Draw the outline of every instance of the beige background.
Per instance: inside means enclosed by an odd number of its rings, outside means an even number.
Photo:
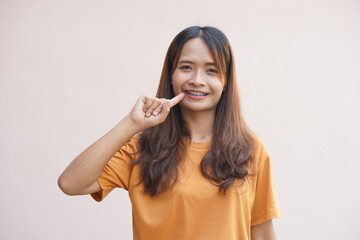
[[[356,0],[328,0],[216,1],[212,0],[188,1],[92,1],[0,0],[0,142],[1,146],[0,189],[0,240],[22,239],[132,239],[131,208],[126,191],[116,189],[101,203],[97,203],[88,196],[68,197],[57,188],[57,178],[71,160],[86,147],[101,136],[126,114],[139,95],[155,93],[166,49],[177,32],[190,25],[214,25],[226,33],[234,49],[244,115],[252,129],[263,139],[271,156],[279,200],[284,216],[274,222],[279,239],[303,240],[307,239],[360,239],[358,216],[360,212],[360,169],[358,152],[360,148],[360,2]]]

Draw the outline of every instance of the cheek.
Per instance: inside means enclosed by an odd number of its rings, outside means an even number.
[[[179,78],[179,74],[177,70],[176,69],[172,76],[172,83],[175,84],[173,83],[177,84]]]
[[[175,71],[172,77],[172,82],[171,82],[173,90],[175,94],[176,95],[180,93],[181,91],[181,85],[180,83],[178,74],[175,72],[177,71]]]
[[[178,88],[181,87],[182,83],[183,85],[185,81],[184,80],[184,76],[180,73],[176,71],[175,71],[172,77],[172,83],[174,88]]]
[[[223,83],[222,79],[218,79],[212,82],[212,87],[215,92],[220,95],[221,95],[222,91],[223,93],[224,85],[224,81]]]

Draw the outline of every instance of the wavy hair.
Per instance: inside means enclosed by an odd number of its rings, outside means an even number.
[[[248,174],[247,167],[252,158],[255,146],[254,136],[247,126],[241,114],[233,55],[229,42],[225,35],[219,29],[208,26],[204,27],[192,26],[183,30],[174,38],[169,47],[166,55],[156,97],[170,99],[175,96],[171,83],[172,77],[178,62],[184,44],[191,39],[200,38],[207,44],[216,63],[219,67],[220,72],[226,79],[225,88],[216,107],[213,136],[210,150],[205,155],[201,162],[201,173],[220,189],[218,190],[224,194],[233,183],[237,179],[244,179]],[[134,161],[132,165],[140,165],[140,181],[144,186],[144,191],[152,196],[157,195],[172,188],[177,181],[178,177],[177,166],[184,157],[190,140],[190,134],[182,117],[179,105],[175,105],[171,110],[167,118],[162,124],[145,130],[140,134],[139,145],[140,156]]]

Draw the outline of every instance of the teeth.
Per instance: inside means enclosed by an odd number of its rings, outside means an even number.
[[[206,93],[197,92],[191,91],[185,91],[188,93],[195,96],[205,96],[208,94]]]

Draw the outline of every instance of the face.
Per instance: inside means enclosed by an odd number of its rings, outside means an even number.
[[[201,38],[196,38],[188,41],[184,44],[178,63],[172,77],[173,89],[176,96],[182,92],[185,92],[185,98],[180,103],[180,107],[182,111],[193,112],[205,111],[214,112],[218,103],[224,88],[225,78],[220,73],[219,67],[215,62],[209,49],[205,42]]]

